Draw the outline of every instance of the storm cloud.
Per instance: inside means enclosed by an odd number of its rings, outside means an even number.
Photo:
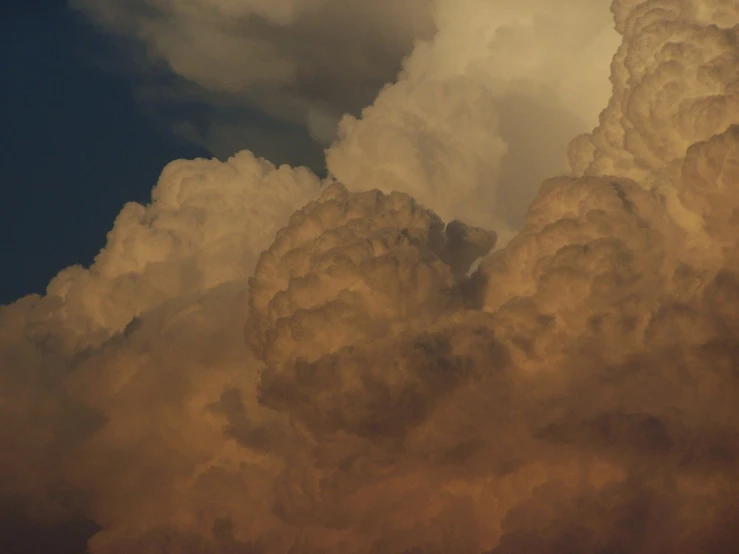
[[[331,175],[322,181],[305,168],[277,167],[245,151],[226,161],[175,161],[165,169],[148,206],[127,205],[115,223],[105,248],[90,268],[68,268],[50,283],[46,295],[27,297],[0,309],[1,491],[44,522],[85,516],[101,528],[88,542],[92,554],[161,553],[497,554],[727,552],[739,550],[739,416],[739,240],[735,232],[739,202],[739,7],[717,0],[615,0],[611,8],[621,43],[611,63],[612,95],[592,132],[575,136],[568,149],[570,168],[543,181],[529,206],[506,179],[505,98],[534,103],[534,88],[551,94],[539,107],[593,113],[572,81],[544,72],[555,36],[536,32],[586,5],[468,1],[434,5],[436,36],[417,45],[396,83],[385,88],[360,118],[346,116],[327,158]],[[488,7],[509,24],[531,66],[516,64],[514,77],[503,61],[460,46],[454,18],[484,23]],[[224,4],[280,26],[328,3]],[[519,195],[520,223],[501,198]],[[469,33],[469,42],[492,40],[483,33]]]

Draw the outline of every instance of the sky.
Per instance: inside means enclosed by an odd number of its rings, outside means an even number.
[[[4,67],[10,101],[4,104],[7,168],[0,343],[0,551],[108,554],[413,554],[698,553],[739,551],[739,378],[739,240],[739,7],[725,0],[233,0],[73,0],[66,4],[25,4],[22,11],[3,12]]]
[[[1,209],[3,259],[8,260],[0,285],[0,303],[7,303],[26,294],[43,292],[50,279],[63,267],[77,263],[89,264],[105,242],[105,236],[122,205],[129,201],[146,201],[164,164],[175,158],[205,156],[208,152],[173,136],[168,129],[142,111],[134,99],[131,82],[122,72],[106,70],[105,64],[116,60],[114,46],[79,14],[69,9],[63,0],[43,2],[17,2],[3,8],[1,24],[3,46],[1,56],[4,98],[0,111],[4,138],[0,155],[5,173],[4,200]]]

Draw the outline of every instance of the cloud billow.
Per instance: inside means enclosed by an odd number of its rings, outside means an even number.
[[[516,232],[507,229],[504,205],[494,200],[503,166],[505,140],[499,134],[501,91],[520,90],[513,80],[475,81],[486,58],[450,50],[457,17],[479,15],[489,3],[466,0],[456,14],[439,1],[435,39],[419,44],[402,74],[359,119],[346,118],[328,157],[334,175],[322,182],[306,169],[275,166],[244,152],[228,161],[177,161],[166,168],[149,204],[124,207],[95,265],[64,270],[42,297],[27,297],[0,309],[0,415],[11,424],[3,426],[0,486],[39,518],[88,517],[101,527],[88,544],[92,553],[455,553],[484,554],[733,552],[739,549],[739,424],[735,408],[739,399],[739,243],[735,232],[739,201],[739,109],[736,105],[739,8],[717,0],[614,0],[612,10],[622,42],[611,63],[613,95],[592,132],[575,137],[569,148],[570,172],[544,180]],[[500,21],[513,21],[521,39],[533,39],[515,6],[501,2]],[[281,23],[293,16],[286,1],[259,16]],[[530,31],[555,16],[543,8]],[[546,35],[519,51],[548,44]]]

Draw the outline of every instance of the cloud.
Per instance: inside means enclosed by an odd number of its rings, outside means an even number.
[[[505,146],[493,122],[504,120],[494,88],[468,74],[445,74],[445,26],[408,61],[406,71],[359,120],[344,119],[342,139],[328,155],[350,178],[320,182],[307,169],[278,168],[245,152],[227,161],[177,161],[166,168],[148,206],[125,206],[93,267],[67,269],[50,284],[47,296],[24,298],[0,311],[0,408],[3,418],[0,490],[47,519],[84,515],[102,527],[89,543],[92,554],[182,552],[456,553],[727,552],[737,551],[738,465],[739,242],[734,231],[739,210],[739,111],[734,103],[738,9],[727,3],[616,0],[611,7],[623,42],[612,62],[613,97],[595,129],[571,142],[572,173],[547,179],[528,209],[520,232],[495,250],[497,234],[463,221],[444,222],[455,212],[492,222],[502,217],[495,203],[476,205],[483,175],[504,162],[480,158],[493,145]],[[484,15],[485,4],[459,4],[462,13]],[[414,65],[440,71],[443,79],[419,77]],[[516,6],[500,3],[501,14],[519,18]],[[289,17],[276,6],[263,17]],[[352,171],[351,158],[371,173]]]
[[[339,125],[339,140],[327,151],[328,170],[351,190],[374,188],[406,191],[446,219],[460,218],[479,226],[497,228],[509,239],[512,230],[518,228],[541,179],[566,170],[566,159],[561,155],[572,136],[593,126],[610,92],[606,69],[619,41],[605,2],[573,1],[562,4],[531,0],[525,2],[468,0],[437,2],[434,14],[438,32],[431,40],[420,42],[406,61],[398,81],[382,90],[374,103],[363,111],[360,119],[347,114]]]
[[[108,0],[104,1],[74,0],[71,4],[103,29],[145,46],[145,53],[140,60],[141,69],[148,72],[153,65],[182,79],[167,96],[180,96],[178,91],[194,89],[186,84],[194,84],[197,98],[214,112],[208,123],[233,121],[234,108],[248,126],[263,128],[264,124],[245,116],[257,110],[272,121],[265,130],[290,124],[303,129],[305,135],[328,145],[335,136],[335,123],[343,113],[355,113],[370,102],[380,88],[395,77],[403,57],[411,51],[415,39],[432,35],[433,25],[429,12],[430,0],[382,0],[371,2],[360,0],[234,0],[222,3],[209,0],[163,2],[152,0]],[[230,147],[260,149],[260,142],[242,138],[229,143]],[[290,150],[286,145],[280,155],[298,156],[301,150]],[[208,147],[218,148],[219,144],[207,141]]]
[[[611,100],[601,116],[601,123],[595,131],[574,141],[570,149],[570,162],[575,174],[615,174],[632,177],[649,187],[658,185],[653,181],[664,178],[661,171],[669,162],[681,160],[690,145],[718,134],[736,120],[738,79],[735,41],[736,9],[720,8],[721,3],[688,2],[678,5],[650,1],[637,4],[621,25],[625,40],[614,60],[612,76],[614,88]],[[650,42],[638,39],[647,35]],[[626,8],[617,7],[617,14]]]
[[[146,207],[132,202],[123,208],[108,236],[108,242],[89,270],[78,267],[65,269],[48,285],[47,298],[57,297],[65,303],[65,318],[81,335],[97,331],[114,332],[120,330],[134,317],[166,300],[209,289],[222,283],[247,278],[261,250],[268,245],[280,223],[286,221],[291,213],[318,192],[318,179],[305,168],[277,167],[244,151],[224,163],[214,160],[175,161],[167,166],[152,193],[152,203]]]
[[[76,266],[65,269],[49,284],[46,295],[26,297],[0,311],[0,356],[4,387],[1,408],[5,425],[3,431],[3,474],[8,477],[2,492],[9,494],[38,495],[47,506],[44,511],[65,511],[64,505],[82,501],[66,499],[69,473],[62,465],[60,451],[77,443],[97,428],[108,416],[69,395],[66,380],[87,356],[116,335],[132,333],[146,314],[173,303],[187,306],[206,291],[235,282],[246,282],[260,252],[270,244],[276,230],[296,208],[318,193],[318,180],[305,168],[276,167],[245,152],[224,163],[213,160],[176,161],[167,166],[152,194],[152,203],[147,206],[132,203],[125,206],[108,235],[108,244],[89,269]]]
[[[469,228],[459,221],[445,226],[436,214],[425,209],[408,196],[398,193],[387,196],[377,191],[350,195],[342,185],[334,184],[324,190],[319,202],[311,203],[292,217],[289,225],[279,233],[272,247],[263,253],[251,281],[251,308],[246,330],[247,340],[269,365],[277,367],[294,360],[310,362],[347,344],[362,343],[393,333],[393,328],[429,311],[429,299],[437,298],[441,304],[449,301],[444,292],[454,286],[455,280],[465,275],[473,262],[493,248],[496,238],[494,233]]]

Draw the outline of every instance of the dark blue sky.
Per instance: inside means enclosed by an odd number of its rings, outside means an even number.
[[[105,242],[105,236],[125,201],[147,201],[162,168],[173,159],[210,155],[205,151],[176,139],[165,126],[147,115],[133,99],[131,78],[123,71],[104,68],[105,60],[115,61],[112,38],[98,34],[82,17],[67,8],[65,0],[16,0],[16,7],[2,8],[0,24],[0,74],[2,81],[0,166],[3,170],[0,221],[2,271],[0,275],[0,304],[8,303],[25,294],[43,291],[49,280],[61,269],[73,263],[89,264]]]

